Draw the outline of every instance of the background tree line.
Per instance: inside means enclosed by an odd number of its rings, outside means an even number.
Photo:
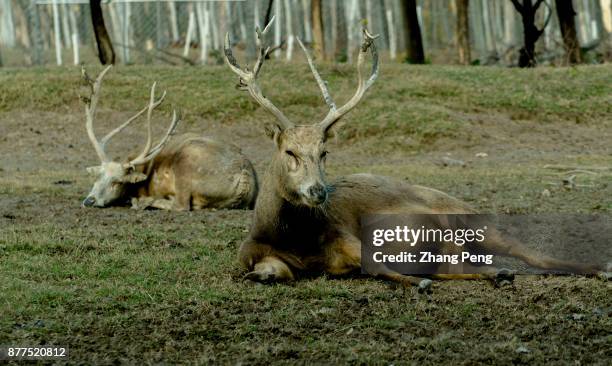
[[[253,27],[263,25],[274,14],[277,20],[272,33],[274,49],[271,56],[291,61],[298,36],[312,47],[317,58],[337,62],[352,62],[354,50],[359,43],[361,26],[366,26],[374,33],[380,34],[379,45],[384,57],[400,62],[421,63],[496,64],[526,67],[544,63],[559,63],[601,62],[611,59],[612,0],[323,0],[269,0],[240,2],[176,1],[144,1],[139,2],[87,0],[0,0],[0,58],[19,65],[91,61],[97,55],[102,63],[120,62],[133,63],[163,62],[177,64],[206,64],[220,62],[224,33],[230,32],[232,40],[250,57],[254,57]]]

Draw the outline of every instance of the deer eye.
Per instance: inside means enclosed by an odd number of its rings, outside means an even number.
[[[293,170],[297,169],[297,168],[299,164],[299,160],[297,156],[293,151],[287,150],[285,152],[290,158],[290,169]]]

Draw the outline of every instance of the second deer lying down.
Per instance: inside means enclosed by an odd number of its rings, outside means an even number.
[[[239,249],[239,260],[248,271],[246,279],[261,282],[275,282],[292,280],[302,273],[324,273],[340,275],[359,270],[361,265],[360,216],[368,214],[401,212],[411,214],[460,213],[475,213],[468,205],[439,191],[425,187],[406,184],[386,177],[363,174],[351,175],[328,181],[325,176],[326,145],[331,129],[341,117],[354,108],[377,78],[379,65],[373,37],[364,29],[364,40],[357,59],[358,89],[343,107],[337,107],[304,46],[300,43],[305,52],[312,71],[330,110],[322,122],[306,125],[295,125],[263,95],[257,83],[266,52],[263,42],[268,26],[261,32],[257,30],[259,41],[258,57],[252,70],[240,68],[232,53],[228,36],[225,42],[226,63],[240,77],[240,83],[258,103],[276,117],[273,135],[276,151],[262,181],[262,187],[256,203],[252,227],[248,236]],[[583,265],[541,256],[518,243],[508,243],[495,234],[485,245],[496,254],[516,257],[537,268],[580,271],[589,274],[600,270],[598,266]],[[409,286],[414,285],[425,291],[431,286],[431,280],[397,273],[382,266],[376,273],[379,277]],[[512,273],[500,271],[489,274],[444,275],[432,276],[441,279],[457,278],[472,279],[482,278],[512,280]],[[374,59],[371,74],[365,79],[361,69],[369,51]]]
[[[186,210],[208,208],[252,208],[258,191],[258,184],[253,166],[237,147],[194,134],[184,134],[171,139],[179,121],[176,112],[166,133],[159,143],[153,147],[151,125],[152,112],[164,101],[165,93],[155,101],[155,83],[151,89],[150,100],[148,105],[136,114],[98,141],[94,133],[93,124],[100,95],[101,84],[105,75],[109,71],[110,65],[94,81],[83,71],[83,75],[91,88],[91,94],[86,100],[87,132],[101,162],[99,166],[88,168],[89,172],[98,177],[88,197],[82,202],[85,207],[103,207],[131,202],[134,208],[145,208],[150,207],[171,210]],[[105,146],[109,140],[146,112],[147,116],[147,142],[141,153],[126,162],[115,162],[108,157]]]

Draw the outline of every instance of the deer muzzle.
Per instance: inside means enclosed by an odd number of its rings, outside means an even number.
[[[327,188],[323,185],[318,183],[311,186],[307,189],[308,199],[314,206],[322,204],[326,201],[328,197],[328,193]]]
[[[83,200],[82,205],[84,207],[92,207],[95,205],[96,201],[94,197],[90,196],[86,198]]]

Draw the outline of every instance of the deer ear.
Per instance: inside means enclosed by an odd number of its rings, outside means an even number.
[[[280,147],[280,135],[282,131],[280,127],[277,124],[273,123],[269,123],[264,125],[264,127],[266,135],[270,138],[274,140],[275,144]]]
[[[94,175],[98,175],[101,171],[102,167],[100,166],[93,166],[91,167],[87,167],[86,169],[89,174]]]
[[[147,179],[147,175],[144,174],[139,172],[133,172],[121,178],[121,182],[126,183],[138,183],[143,181]]]

